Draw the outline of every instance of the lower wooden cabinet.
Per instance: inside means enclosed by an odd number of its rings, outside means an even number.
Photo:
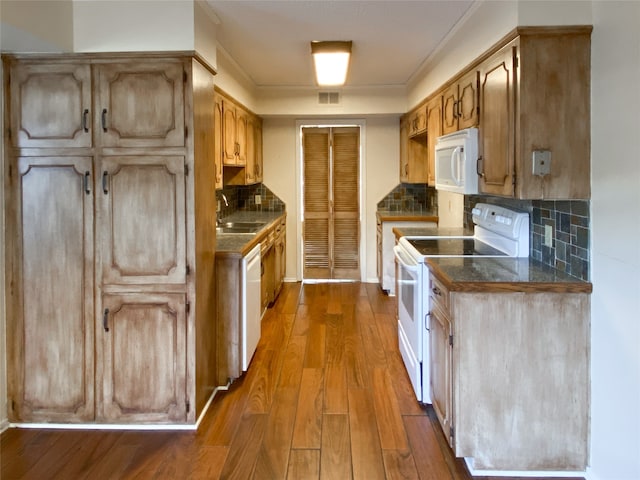
[[[590,301],[588,293],[565,293],[534,291],[489,292],[485,291],[451,291],[432,274],[431,281],[430,343],[431,347],[431,387],[433,406],[456,457],[466,457],[475,471],[584,471],[587,465],[589,445],[589,377]]]
[[[98,401],[103,404],[99,412],[108,422],[162,423],[185,422],[190,405],[187,399],[186,384],[186,325],[185,296],[181,294],[114,294],[104,296],[103,303],[102,325],[97,336],[101,341],[102,347],[98,364],[101,368],[102,394]]]

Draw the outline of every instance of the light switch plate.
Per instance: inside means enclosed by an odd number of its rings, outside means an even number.
[[[261,205],[261,195],[257,194],[255,196],[255,204],[257,205]]]
[[[532,156],[532,164],[533,162],[532,173],[535,175],[542,176],[546,175],[550,173],[551,154],[551,150],[534,150]]]

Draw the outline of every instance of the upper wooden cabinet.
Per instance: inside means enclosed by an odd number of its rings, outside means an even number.
[[[588,199],[590,195],[590,27],[531,27],[518,29],[519,36],[480,64],[480,94],[479,159],[480,191],[484,193],[527,199]],[[544,166],[549,171],[537,170],[533,152],[549,152],[550,159]]]
[[[183,97],[184,73],[182,63],[156,61],[151,63],[142,62],[138,63],[108,64],[96,66],[96,103],[94,109],[94,124],[100,136],[100,143],[104,146],[122,147],[135,146],[161,147],[184,146],[184,102]]]
[[[473,70],[460,78],[444,90],[443,95],[443,134],[451,133],[466,128],[472,127],[478,125],[478,72]]]
[[[223,117],[224,159],[224,165],[237,166],[243,166],[246,164],[247,134],[247,113],[232,101],[225,98],[222,102],[223,106]]]
[[[216,148],[216,156],[220,152],[223,164],[219,167],[222,171],[222,185],[248,185],[262,182],[263,175],[262,170],[262,122],[261,118],[249,112],[234,101],[221,92],[216,91],[216,115],[221,115],[222,121],[214,124],[214,136],[221,139],[222,149]]]
[[[68,147],[91,147],[94,143],[108,147],[147,146],[152,147],[184,146],[184,107],[183,93],[184,75],[181,62],[142,62],[136,63],[116,63],[91,66],[87,63],[29,63],[11,65],[10,79],[14,93],[11,97],[11,132],[12,144],[17,147],[35,148]],[[95,74],[95,89],[92,83],[92,68]]]
[[[415,109],[409,113],[409,122],[408,120],[409,136],[412,137],[418,135],[425,134],[427,129],[427,117],[426,108],[424,104]]]
[[[427,171],[428,167],[427,160],[427,141],[426,130],[419,134],[411,134],[413,125],[416,118],[416,112],[411,112],[402,116],[400,120],[400,169],[399,174],[401,183],[426,183],[428,178]],[[426,119],[426,111],[422,116]]]
[[[427,184],[430,186],[435,186],[435,147],[438,137],[442,135],[442,95],[437,95],[428,102],[426,107],[427,113]]]
[[[34,64],[12,64],[9,74],[12,90],[10,100],[10,133],[12,145],[18,147],[92,147],[92,100],[91,67],[85,63],[38,63]]]

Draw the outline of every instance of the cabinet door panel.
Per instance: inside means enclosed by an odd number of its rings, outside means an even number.
[[[94,382],[93,353],[93,195],[86,183],[92,171],[92,159],[87,157],[50,157],[28,158],[18,158],[19,179],[17,200],[19,224],[19,259],[21,301],[17,309],[15,330],[11,335],[14,345],[14,364],[9,366],[11,374],[17,376],[14,384],[18,390],[12,394],[18,419],[24,421],[55,421],[74,422],[91,420],[94,414],[93,397]]]
[[[67,64],[41,64],[37,65],[16,65],[10,70],[11,84],[11,128],[13,145],[19,147],[88,147],[92,146],[91,121],[91,73],[89,65]]]
[[[443,115],[442,126],[443,134],[446,134],[454,132],[458,130],[457,102],[458,100],[458,83],[452,85],[445,90],[443,94]]]
[[[124,294],[120,295],[107,295],[103,297],[104,319],[100,327],[103,349],[103,414],[106,421],[127,421],[186,422],[186,319],[184,294]]]
[[[459,83],[458,128],[459,130],[472,127],[478,125],[478,72],[475,70],[461,79]]]
[[[183,68],[181,63],[156,62],[152,63],[120,64],[101,65],[97,67],[97,93],[95,117],[94,122],[99,129],[102,145],[114,147],[155,146],[159,147],[184,146],[184,129]]]
[[[439,311],[434,309],[430,314],[430,347],[431,351],[430,360],[430,370],[431,392],[432,405],[447,439],[450,445],[452,445],[452,440],[449,433],[452,422],[451,416],[452,410],[451,355],[451,347],[449,343],[449,338],[451,331],[449,322],[446,316]]]
[[[480,68],[480,143],[479,148],[482,159],[481,166],[480,190],[485,193],[508,196],[513,196],[514,192],[513,180],[515,155],[515,146],[514,142],[515,124],[514,110],[515,106],[514,93],[515,86],[513,62],[515,46],[509,45],[498,52],[482,64]]]
[[[223,104],[223,125],[224,165],[236,165],[237,162],[236,153],[238,149],[236,132],[237,128],[236,115],[236,108],[234,104],[224,99]]]
[[[237,165],[244,166],[247,162],[247,143],[249,135],[247,124],[248,118],[248,114],[244,111],[238,108],[236,112],[236,138],[238,146],[237,155]]]
[[[102,179],[101,190],[98,196],[100,208],[100,235],[102,247],[102,271],[104,283],[127,284],[184,283],[186,274],[185,226],[186,222],[184,157],[132,156],[128,157],[103,157],[101,171]]]

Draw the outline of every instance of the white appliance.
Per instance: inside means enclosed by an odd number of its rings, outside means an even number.
[[[495,257],[529,257],[529,214],[498,206],[478,203],[473,209],[472,216],[474,225],[474,235],[467,236],[402,237],[393,249],[398,267],[397,271],[398,325],[399,349],[417,398],[421,403],[431,403],[430,382],[429,293],[430,289],[429,272],[425,260],[430,257],[465,257],[472,256]]]
[[[446,135],[437,138],[435,149],[435,173],[436,179],[435,186],[436,190],[444,190],[462,194],[478,194],[478,176],[476,170],[478,155],[478,128],[469,128]]]
[[[246,371],[258,344],[261,334],[261,266],[260,243],[242,259],[242,323],[241,327],[242,349],[242,370]]]

